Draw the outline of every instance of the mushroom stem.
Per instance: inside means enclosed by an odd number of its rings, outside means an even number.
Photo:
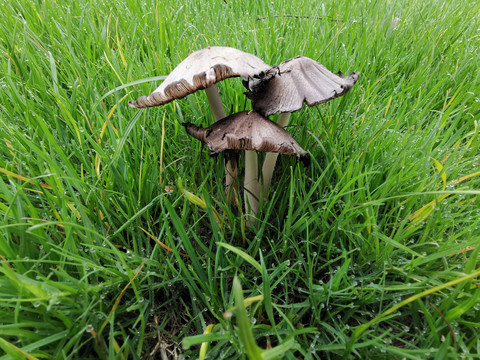
[[[231,203],[232,199],[235,199],[238,192],[238,188],[236,183],[234,181],[238,176],[238,167],[239,155],[240,155],[239,151],[227,150],[223,152],[224,156],[225,164],[230,166],[230,168],[226,168],[226,181],[231,181],[228,183],[226,183],[226,187],[225,189],[228,203]]]
[[[245,205],[247,216],[246,216],[249,223],[253,222],[258,210],[258,201],[260,194],[260,188],[258,178],[258,160],[257,155],[255,151],[245,151],[245,168],[244,191],[244,195]]]
[[[213,85],[205,89],[206,94],[212,111],[214,115],[215,121],[217,121],[221,119],[226,117],[226,113],[222,102],[219,94],[217,85],[213,83]]]
[[[216,84],[213,85],[205,89],[206,95],[212,111],[216,122],[226,117],[226,113],[218,91],[218,88]],[[237,176],[237,166],[228,159],[225,159],[225,190],[227,194],[229,194],[231,186]]]
[[[272,177],[278,155],[278,153],[267,153],[265,157],[264,163],[262,168],[263,184],[264,194],[265,194],[271,182]],[[290,113],[280,113],[277,120],[277,124],[283,128],[289,123]]]

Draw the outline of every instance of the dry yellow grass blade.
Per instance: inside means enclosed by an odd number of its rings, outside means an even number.
[[[16,155],[14,151],[13,152],[14,148],[11,144],[11,143],[8,139],[4,138],[5,143],[8,148],[10,153],[14,156]]]
[[[441,173],[441,177],[443,182],[443,186],[442,190],[445,190],[446,186],[447,179],[446,172],[444,169],[443,165],[439,161],[432,157],[433,162],[439,173]]]
[[[393,118],[389,120],[377,133],[367,144],[367,147],[379,136],[384,132],[386,128],[390,125],[393,120]]]
[[[199,360],[201,360],[205,359],[206,353],[207,352],[209,343],[207,342],[203,342],[201,345],[199,353]],[[206,328],[203,334],[210,334],[213,328],[214,328],[214,324],[209,324]]]
[[[478,175],[480,175],[480,171],[478,171],[473,173],[462,177],[452,181],[450,184],[454,185],[464,181]]]
[[[180,192],[185,195],[190,202],[202,208],[203,209],[207,209],[207,206],[205,201],[204,198],[201,198],[190,192],[185,189],[179,184],[178,189],[179,187]],[[214,216],[217,223],[220,227],[224,224],[222,220],[215,209],[213,207],[212,210]]]
[[[13,270],[13,268],[5,257],[1,254],[0,253],[0,258],[3,262],[6,265],[11,269]]]
[[[476,120],[474,120],[474,131],[467,135],[467,136],[472,135],[470,139],[465,146],[468,150],[469,149],[472,143],[476,138],[478,134],[478,121]]]
[[[122,51],[118,29],[119,19],[117,16],[116,25],[116,36],[117,48],[122,62],[125,68],[127,67],[127,63],[123,54]]]
[[[119,137],[119,133],[111,121],[111,118],[118,105],[119,104],[123,102],[124,99],[128,96],[129,96],[130,92],[123,97],[119,100],[118,104],[116,104],[115,104],[109,112],[101,130],[100,137],[98,140],[98,143],[101,144],[101,142],[105,133],[107,126],[107,124],[109,124],[117,137]],[[97,175],[97,178],[100,178],[100,166],[101,162],[99,157],[98,154],[95,154],[95,164],[94,162],[95,167],[95,171]]]
[[[33,180],[28,178],[17,174],[3,168],[0,168],[0,172],[17,179],[26,182],[30,182]],[[53,188],[51,186],[41,183],[39,183],[40,186],[44,188],[52,190],[51,189]]]
[[[447,255],[449,257],[455,255],[465,254],[465,253],[476,249],[476,247],[471,246],[467,246],[467,247],[457,252],[454,252]]]
[[[29,354],[20,348],[9,342],[0,337],[0,348],[5,348],[15,352],[22,356],[26,359],[31,360],[39,360],[38,358]]]
[[[421,222],[427,218],[431,213],[438,203],[442,201],[452,194],[445,194],[440,196],[439,196],[438,200],[434,200],[423,206],[418,210],[411,214],[408,219],[416,224]],[[478,171],[473,173],[454,180],[450,182],[447,186],[452,186],[460,183],[473,177],[480,175],[480,171]]]
[[[423,206],[418,210],[411,214],[408,219],[412,222],[418,223],[424,220],[429,216],[436,206],[438,202],[440,202],[449,196],[451,194],[444,194],[446,195],[441,195],[438,200],[434,200]]]
[[[57,103],[63,111],[64,115],[63,117],[62,117],[64,121],[72,127],[78,139],[80,145],[82,145],[82,137],[76,121],[73,116],[68,107],[58,96],[54,96],[55,99]]]
[[[73,212],[76,218],[80,220],[81,219],[81,215],[79,211],[77,210],[72,202],[70,202],[66,204],[69,209]]]
[[[140,267],[133,277],[127,284],[116,299],[114,304],[107,318],[102,325],[98,333],[99,337],[108,323],[112,315],[116,310],[123,296],[126,291],[130,286],[132,283],[138,276],[143,268],[145,264],[143,261]]]
[[[173,253],[174,251],[174,250],[165,244],[163,243],[158,239],[141,227],[139,226],[140,229],[146,233],[149,237],[155,241],[163,248],[168,251]],[[190,256],[187,254],[186,254],[179,252],[178,251],[179,255],[189,258]]]
[[[361,334],[373,324],[379,322],[389,315],[393,313],[404,306],[416,300],[426,296],[442,290],[446,288],[454,286],[464,281],[480,276],[480,270],[475,272],[464,276],[440,285],[431,288],[410,297],[393,306],[365,324],[358,326],[354,332],[354,337],[358,338]]]
[[[245,307],[247,307],[254,303],[255,302],[259,301],[263,301],[264,297],[263,295],[257,295],[257,296],[245,298],[243,302]],[[234,306],[225,311],[223,315],[225,319],[227,319],[231,318],[236,308],[235,306]]]
[[[368,142],[366,147],[368,148],[373,141],[385,131],[392,122],[395,119],[393,118],[392,118],[378,131],[372,139]],[[386,116],[389,110],[392,100],[392,95],[389,99],[387,106],[385,110],[384,116]],[[362,151],[359,157],[360,158],[363,156],[364,152],[365,151]],[[365,119],[366,114],[360,123],[362,124]],[[371,105],[367,108],[366,112],[368,112],[369,109]]]
[[[105,349],[105,345],[103,339],[97,334],[93,328],[93,327],[88,326],[86,330],[88,332],[91,334],[95,341],[98,349],[96,350],[99,351],[106,352]],[[115,339],[113,339],[115,353],[116,351],[117,355],[120,350],[120,347]],[[121,354],[122,360],[126,358],[122,355]]]

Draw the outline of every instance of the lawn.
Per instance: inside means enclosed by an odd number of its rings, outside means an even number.
[[[160,1],[54,1],[2,0],[0,36],[0,359],[150,359],[197,358],[253,359],[283,357],[287,359],[419,359],[480,358],[480,128],[480,67],[479,2],[455,1],[269,1],[198,0]],[[334,72],[361,72],[360,79],[346,96],[294,113],[287,129],[312,158],[308,167],[290,156],[280,156],[272,183],[253,224],[246,226],[243,208],[228,204],[224,190],[223,158],[211,158],[198,141],[186,135],[182,122],[209,126],[214,120],[203,91],[163,106],[141,110],[129,108],[127,102],[153,91],[179,62],[194,51],[210,45],[229,46],[254,54],[272,65],[298,55],[311,57]],[[228,115],[251,107],[239,78],[232,78],[218,85]]]

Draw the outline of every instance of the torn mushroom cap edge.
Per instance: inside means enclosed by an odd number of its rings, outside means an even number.
[[[229,150],[251,150],[265,152],[271,152],[289,155],[294,155],[305,164],[309,164],[309,155],[295,140],[286,130],[272,121],[253,111],[243,111],[229,116],[208,127],[204,128],[191,123],[182,123],[188,134],[206,144],[210,150],[212,155],[216,155],[221,152]]]
[[[227,47],[209,47],[197,51],[191,54],[186,58],[171,72],[160,86],[148,96],[142,96],[135,101],[129,101],[129,106],[135,108],[143,108],[163,105],[171,101],[185,97],[199,90],[206,89],[216,83],[231,77],[241,77],[245,80],[251,78],[261,73],[267,72],[272,68],[255,55],[236,49]]]

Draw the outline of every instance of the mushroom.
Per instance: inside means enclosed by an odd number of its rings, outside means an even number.
[[[129,102],[129,107],[140,108],[162,105],[176,99],[180,99],[198,90],[205,89],[212,110],[216,121],[225,118],[226,114],[219,95],[216,83],[230,77],[241,77],[248,90],[245,95],[252,100],[254,110],[266,117],[279,112],[278,123],[280,128],[286,127],[291,112],[301,109],[305,103],[311,107],[345,94],[357,81],[359,74],[354,72],[345,78],[341,72],[337,76],[317,62],[306,57],[298,57],[288,60],[277,66],[271,67],[256,56],[228,47],[209,47],[193,53],[180,63],[154,92],[148,96],[143,96],[133,102]],[[260,190],[257,171],[257,157],[255,151],[246,151],[245,193],[249,200],[252,212],[256,214]],[[226,137],[231,142],[238,136],[240,144],[248,138],[259,140],[258,136],[250,128],[244,129],[245,124],[238,125],[239,120],[245,120],[251,116],[239,115],[226,130],[218,130],[232,135]],[[270,183],[277,156],[282,148],[276,141],[261,142],[263,147],[271,147],[276,153],[267,153],[262,171],[265,191]],[[234,156],[225,157],[227,161],[226,172],[226,192],[236,177],[237,169],[232,166]],[[203,132],[188,124],[187,131],[197,134]],[[205,133],[204,139],[209,143],[211,134]],[[244,143],[242,149],[249,149]],[[252,150],[262,150],[255,146]],[[222,129],[223,126],[209,130]]]
[[[185,123],[181,124],[186,128],[187,133],[207,145],[213,156],[225,151],[249,150],[280,154],[294,155],[305,163],[309,163],[309,154],[304,150],[300,146],[287,131],[277,124],[253,111],[243,111],[229,116],[206,128],[200,127],[190,123]],[[248,204],[254,215],[258,207],[258,194],[251,193],[251,189],[246,186],[250,184],[243,184],[247,190],[245,193],[245,201],[248,214]],[[257,167],[250,168],[246,164],[246,172],[257,172]],[[247,173],[244,178],[248,181]]]
[[[287,125],[291,113],[301,109],[304,104],[315,106],[346,94],[354,85],[359,77],[359,72],[354,72],[345,77],[342,73],[334,74],[321,64],[307,57],[297,56],[284,62],[270,70],[270,75],[263,81],[251,79],[244,80],[244,85],[249,90],[245,94],[252,101],[253,109],[266,117],[276,113],[280,113],[277,122],[279,126],[283,127]],[[278,154],[272,153],[266,155],[262,171],[265,191],[269,186]]]
[[[207,47],[191,54],[186,58],[174,69],[154,92],[147,96],[142,96],[135,101],[129,101],[129,106],[135,108],[142,108],[163,105],[173,100],[182,98],[199,90],[206,89],[207,97],[216,121],[226,117],[226,113],[221,101],[216,84],[218,82],[231,77],[240,77],[245,81],[256,79],[266,81],[273,73],[270,66],[254,55],[229,47]],[[227,163],[226,170],[226,184],[227,190],[236,176],[236,170]]]

